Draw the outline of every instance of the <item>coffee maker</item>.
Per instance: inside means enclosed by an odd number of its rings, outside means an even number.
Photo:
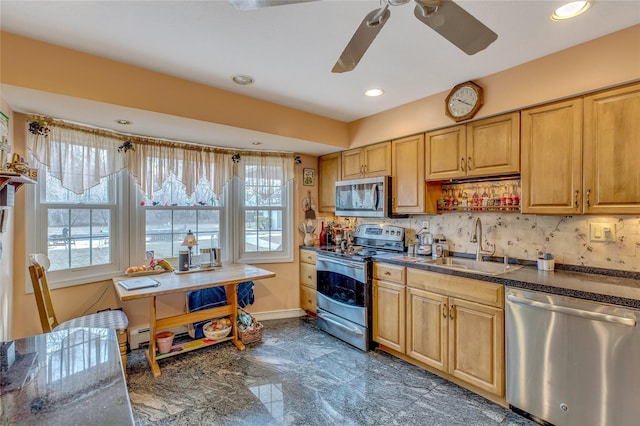
[[[418,239],[418,245],[417,249],[416,254],[423,255],[431,255],[432,253],[433,236],[426,228],[422,228],[416,235]]]

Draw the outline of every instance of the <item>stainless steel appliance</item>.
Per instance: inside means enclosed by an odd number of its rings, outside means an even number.
[[[358,227],[352,234],[353,242],[360,248],[354,251],[348,250],[349,255],[326,251],[318,253],[316,257],[317,283],[317,323],[320,329],[362,350],[369,350],[371,343],[371,282],[372,256],[405,251],[405,231],[402,227],[367,224]]]
[[[637,398],[640,393],[640,370],[638,366],[640,350],[640,311],[566,297],[511,288],[506,289],[506,400],[514,408],[556,425],[605,425],[609,426],[638,424],[640,417],[640,405]]]
[[[364,217],[389,217],[392,210],[392,205],[391,176],[376,177],[350,180],[336,182],[335,186],[336,190],[336,207],[335,216],[341,216]]]

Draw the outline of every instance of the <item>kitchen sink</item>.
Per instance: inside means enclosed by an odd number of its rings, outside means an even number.
[[[428,260],[423,260],[419,262],[425,264],[446,269],[456,270],[491,275],[499,275],[522,268],[522,265],[509,265],[505,268],[504,263],[490,262],[479,262],[471,259],[447,257]]]

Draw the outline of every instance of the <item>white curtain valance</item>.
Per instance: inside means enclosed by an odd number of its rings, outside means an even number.
[[[152,200],[154,192],[158,191],[171,175],[184,185],[186,194],[192,195],[201,179],[206,179],[216,197],[220,197],[224,186],[234,174],[244,180],[260,186],[282,187],[294,177],[294,157],[292,153],[282,153],[250,151],[240,151],[126,135],[110,131],[88,127],[42,117],[29,117],[49,129],[48,134],[33,133],[27,128],[27,145],[38,162],[48,167],[51,175],[61,181],[63,187],[79,194],[100,183],[100,179],[115,174],[126,167],[146,196]],[[124,143],[129,143],[131,148],[121,149]]]

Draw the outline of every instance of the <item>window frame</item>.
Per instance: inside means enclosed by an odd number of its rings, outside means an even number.
[[[43,253],[48,255],[48,209],[67,209],[108,208],[111,212],[111,262],[107,264],[67,269],[47,272],[50,289],[62,288],[109,280],[114,276],[120,275],[128,263],[129,253],[129,245],[123,237],[129,233],[129,174],[123,170],[110,177],[109,190],[113,197],[113,204],[59,203],[42,203],[41,198],[46,189],[46,167],[40,167],[39,173],[40,177],[38,184],[28,186],[27,195],[27,203],[34,207],[28,208],[26,218],[34,232],[30,233],[26,242],[27,254],[34,253]],[[33,292],[33,287],[31,281],[27,280],[27,293]]]

